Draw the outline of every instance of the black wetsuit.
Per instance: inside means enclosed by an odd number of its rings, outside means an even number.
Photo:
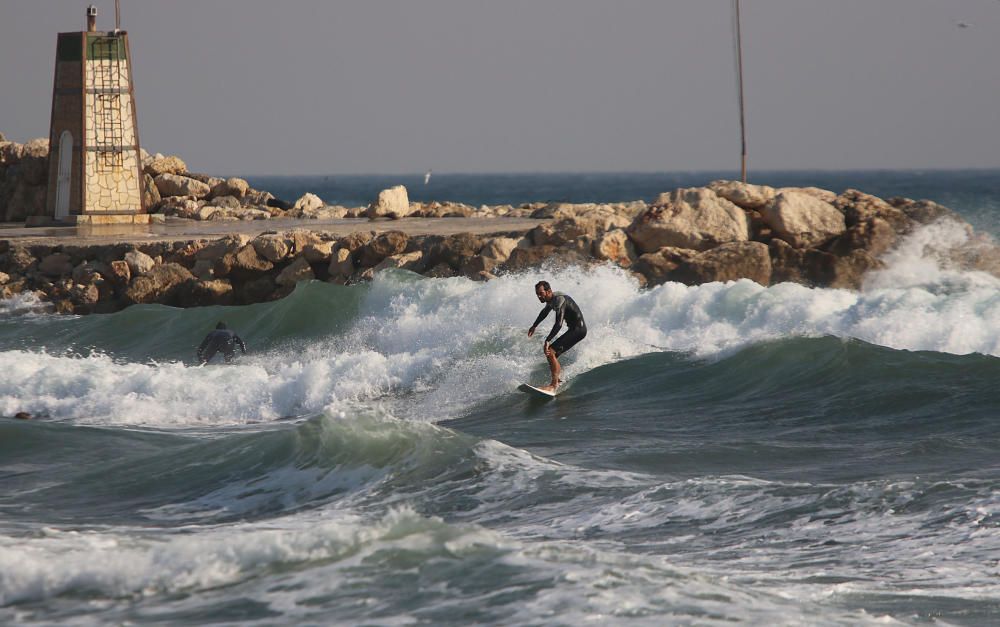
[[[555,324],[546,339],[557,356],[564,353],[586,336],[587,330],[583,316],[578,306],[572,298],[562,293],[556,292],[540,313],[532,327],[537,327],[552,310],[556,312]],[[552,343],[552,339],[559,331],[564,321],[569,329]]]
[[[235,355],[235,347],[238,344],[243,353],[246,354],[246,348],[242,339],[231,330],[227,329],[215,329],[207,335],[197,350],[197,355],[200,362],[204,364],[209,362],[217,352],[222,351],[226,363],[231,363]]]

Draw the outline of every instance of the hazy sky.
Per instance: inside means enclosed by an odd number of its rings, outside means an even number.
[[[540,171],[678,171],[739,168],[739,142],[730,0],[122,0],[122,25],[131,38],[140,138],[147,151],[181,155],[191,169],[218,174],[271,174]],[[1000,167],[1000,0],[743,0],[750,169]],[[18,142],[48,134],[56,32],[84,30],[87,0],[0,0],[0,131]],[[114,27],[114,0],[97,0],[99,29]]]

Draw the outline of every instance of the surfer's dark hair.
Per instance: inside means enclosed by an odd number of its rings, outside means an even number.
[[[551,287],[549,283],[543,280],[536,283],[535,288],[537,291],[538,287],[542,287],[545,291],[551,291]]]
[[[216,329],[225,329],[227,328],[225,323],[223,322],[218,322],[216,326]]]

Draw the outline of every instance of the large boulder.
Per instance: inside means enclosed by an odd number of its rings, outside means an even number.
[[[73,283],[86,285],[93,283],[104,282],[105,277],[110,276],[112,272],[110,267],[102,262],[94,260],[79,263],[73,270],[71,277]]]
[[[585,266],[592,262],[589,256],[585,257],[578,251],[568,248],[562,248],[550,245],[542,245],[544,246],[518,247],[513,250],[506,262],[500,265],[499,269],[508,272],[519,272],[540,267],[557,268],[571,266]]]
[[[564,203],[560,202],[535,205],[529,205],[528,215],[532,218],[539,219],[552,219],[559,220],[593,214],[607,214],[620,216],[630,220],[647,208],[646,202],[640,201],[609,204],[583,203]],[[511,209],[505,209],[503,215],[512,215]],[[494,210],[495,215],[501,215],[500,213]],[[517,211],[512,213],[517,216]]]
[[[856,290],[861,288],[865,275],[871,271],[885,268],[884,264],[864,250],[856,250],[845,256],[833,256],[833,259],[823,258],[817,269],[810,269],[810,275],[817,279],[816,283],[832,288],[849,289]]]
[[[252,244],[247,244],[238,250],[233,259],[231,272],[238,274],[242,278],[251,277],[259,273],[266,272],[270,270],[274,267],[273,263],[260,255]]]
[[[711,282],[720,282],[749,279],[767,287],[770,283],[772,270],[768,246],[760,242],[729,242],[710,250],[698,253],[675,272],[673,280],[692,285]]]
[[[190,177],[183,176],[166,173],[154,177],[154,182],[162,196],[191,196],[199,199],[208,196],[211,191],[211,187],[207,184]]]
[[[406,250],[409,240],[409,236],[400,231],[389,231],[380,234],[359,250],[359,264],[363,267],[373,267],[387,257],[400,254]]]
[[[217,279],[228,275],[236,263],[236,253],[251,242],[250,236],[243,234],[238,234],[210,242],[199,250],[195,252],[194,257],[197,270],[196,274],[203,279],[209,276]]]
[[[600,235],[593,244],[593,256],[599,259],[609,261],[625,268],[631,267],[637,259],[637,255],[634,245],[623,229],[614,229]]]
[[[478,254],[483,247],[483,237],[468,233],[460,233],[446,237],[428,238],[425,242],[427,257],[426,261],[428,267],[433,267],[441,263],[445,263],[458,271],[464,260]]]
[[[199,211],[204,204],[186,197],[165,197],[153,208],[154,212],[160,212],[167,216],[173,216],[190,219],[196,219]]]
[[[294,254],[304,256],[310,264],[328,263],[336,242],[312,231],[301,229],[296,229],[285,233],[292,246]]]
[[[252,207],[241,207],[237,209],[228,209],[223,212],[226,220],[242,220],[246,221],[255,220],[267,220],[272,218],[272,212]],[[219,220],[219,214],[213,218]]]
[[[533,210],[529,217],[536,219],[562,219],[570,217],[597,209],[598,205],[594,203],[569,203],[557,202],[555,203],[548,203]]]
[[[626,217],[631,220],[647,209],[648,205],[642,200],[628,202],[616,203],[609,205],[610,209],[614,214]]]
[[[136,249],[125,254],[124,260],[128,266],[131,276],[141,276],[146,274],[152,270],[156,264],[153,258],[146,254]]]
[[[777,194],[776,190],[770,186],[756,185],[728,180],[717,180],[710,183],[707,187],[712,190],[719,196],[746,210],[759,210],[772,201]]]
[[[302,247],[297,246],[297,250],[301,251],[301,254],[310,264],[321,263],[325,264],[329,262],[336,242],[332,240],[321,241],[305,243]]]
[[[277,199],[269,192],[257,190],[249,188],[242,198],[244,204],[262,206],[269,206],[268,203]]]
[[[876,217],[884,219],[898,232],[908,231],[912,226],[912,220],[901,210],[879,198],[850,188],[838,196],[832,204],[844,214],[847,226],[852,226]]]
[[[692,249],[673,247],[664,247],[659,250],[651,253],[642,254],[631,268],[646,279],[647,285],[652,286],[658,285],[672,280],[673,275],[678,269],[687,265],[697,256],[698,252]]]
[[[641,253],[653,252],[666,247],[675,247],[705,250],[727,242],[749,240],[749,223],[744,211],[732,203],[718,196],[711,190],[703,188],[682,188],[660,198],[660,202],[638,215],[628,228],[627,233]]]
[[[122,260],[114,260],[109,263],[110,272],[107,278],[118,287],[126,286],[131,281],[131,271],[126,261]]]
[[[286,258],[292,251],[293,242],[291,242],[282,234],[270,233],[268,234],[262,234],[253,240],[253,246],[258,254],[262,257],[272,262],[276,263]]]
[[[471,278],[480,278],[485,273],[491,273],[497,268],[509,260],[511,254],[517,247],[518,243],[516,239],[508,237],[495,237],[486,241],[480,249],[479,253],[462,259],[458,269],[464,275]]]
[[[186,283],[178,290],[177,299],[179,305],[188,307],[193,306],[206,306],[229,305],[233,304],[234,291],[230,281],[221,279],[211,280],[206,279]]]
[[[220,195],[212,198],[210,202],[215,206],[224,209],[233,209],[238,210],[242,208],[240,201],[235,196],[229,195]]]
[[[215,264],[211,261],[203,259],[196,259],[190,269],[194,276],[201,280],[210,280],[215,278]]]
[[[625,216],[616,214],[608,210],[595,209],[560,219],[555,222],[541,225],[532,230],[530,235],[535,245],[542,245],[551,244],[560,246],[582,237],[596,238],[607,231],[619,228],[626,228],[631,224],[632,220]]]
[[[297,257],[294,261],[283,269],[275,279],[276,284],[280,286],[292,286],[301,281],[309,281],[315,278],[312,268],[307,260],[303,257]]]
[[[292,209],[297,211],[301,214],[303,212],[316,210],[324,206],[326,204],[317,195],[310,193],[306,193],[294,202]]]
[[[896,232],[886,220],[878,217],[874,217],[849,228],[841,235],[832,241],[825,249],[829,252],[839,255],[847,255],[856,250],[865,250],[872,256],[877,258],[892,248],[896,243],[898,236]]]
[[[401,218],[410,214],[411,209],[406,188],[402,184],[380,192],[377,199],[368,208],[367,215],[371,220],[380,217],[387,217],[395,219]]]
[[[410,214],[411,216],[420,217],[432,217],[436,218],[449,217],[469,217],[475,215],[475,209],[470,206],[458,203],[454,203],[448,202],[444,203],[436,202],[432,202],[427,204],[415,204]]]
[[[510,237],[494,237],[486,241],[480,250],[479,255],[485,258],[492,259],[500,263],[502,263],[507,260],[512,252],[518,246],[518,240]]]
[[[195,281],[194,276],[184,267],[175,263],[167,263],[156,266],[145,275],[133,278],[125,293],[126,301],[132,303],[150,303],[173,304],[181,287],[189,281]]]
[[[348,216],[348,208],[337,205],[325,205],[318,208],[310,209],[303,209],[299,217],[307,219],[328,220],[344,218]]]
[[[353,255],[351,250],[345,247],[338,247],[332,252],[328,269],[328,274],[333,278],[344,278],[349,277],[353,274],[357,267],[355,260],[355,255]]]
[[[792,282],[812,286],[852,289],[860,289],[864,276],[870,271],[883,268],[884,264],[863,249],[854,250],[844,256],[817,249],[803,249],[795,248],[783,240],[775,239],[769,244],[772,267],[772,284],[783,282]]]
[[[794,192],[806,194],[829,203],[834,204],[837,198],[837,194],[831,191],[815,187],[784,187],[777,190],[778,193],[787,192]]]
[[[811,195],[795,192],[782,192],[762,210],[761,214],[775,236],[798,248],[814,247],[832,239],[845,231],[846,225],[843,213],[832,205]]]
[[[386,257],[372,268],[375,273],[388,269],[401,269],[419,272],[424,266],[422,262],[423,254],[420,250],[407,253],[396,254]]]
[[[73,305],[74,313],[89,313],[93,311],[100,299],[100,291],[97,285],[91,283],[89,284],[74,284],[69,288],[67,296]]]
[[[700,252],[689,249],[666,247],[657,252],[644,254],[637,261],[633,268],[647,279],[649,286],[671,281],[693,285],[712,282],[720,282],[749,279],[766,286],[771,282],[772,269],[768,246],[758,242],[730,242],[707,251]]]
[[[930,200],[914,200],[906,198],[895,197],[888,200],[888,203],[893,207],[903,212],[907,217],[916,222],[922,224],[928,224],[943,218],[957,218],[955,212],[948,208]]]
[[[240,178],[231,177],[214,185],[211,190],[210,198],[214,198],[226,196],[231,196],[238,199],[246,196],[250,189],[249,183],[245,180]]]
[[[38,270],[44,275],[48,277],[59,277],[71,275],[73,268],[70,255],[63,252],[49,254],[41,260],[38,266]]]
[[[153,178],[147,174],[143,174],[143,188],[144,200],[147,210],[151,209],[161,201],[161,196]]]
[[[167,156],[157,155],[146,162],[144,169],[144,173],[149,175],[155,179],[162,174],[181,175],[187,173],[187,166],[178,156]]]
[[[224,210],[220,206],[205,205],[195,212],[194,216],[197,220],[206,221],[216,218],[220,213],[224,213]]]

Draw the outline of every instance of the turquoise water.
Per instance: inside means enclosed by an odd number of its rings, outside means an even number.
[[[481,283],[389,271],[367,285],[302,284],[281,302],[186,310],[141,305],[111,315],[51,316],[26,297],[0,307],[0,623],[305,624],[843,624],[991,624],[999,620],[1000,433],[996,426],[1000,369],[1000,279],[948,266],[939,248],[963,245],[969,234],[943,223],[916,232],[859,291],[734,283],[640,289],[616,268],[542,270]],[[520,382],[547,378],[539,340],[525,335],[539,307],[531,288],[541,277],[575,297],[587,317],[590,335],[564,358],[566,386],[554,402],[540,402],[515,390]],[[961,198],[960,213],[989,226],[996,197],[987,179],[949,173],[931,193],[898,192],[912,197]],[[196,366],[193,349],[219,319],[242,334],[251,352],[234,365]],[[10,419],[19,410],[33,413],[32,422]],[[811,180],[821,187],[871,187]],[[963,188],[952,176],[976,179]]]

